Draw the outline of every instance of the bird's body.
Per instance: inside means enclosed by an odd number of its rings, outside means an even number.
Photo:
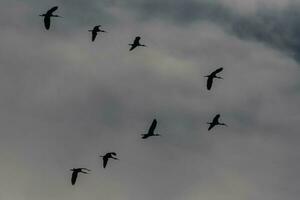
[[[139,36],[135,37],[134,42],[132,44],[128,44],[132,47],[128,50],[131,51],[137,47],[140,46],[146,47],[146,45],[144,44],[140,44],[140,40],[141,38],[142,37]]]
[[[154,131],[157,125],[157,121],[158,120],[154,119],[147,133],[148,134],[142,134],[142,139],[147,139],[148,137],[155,136],[160,136],[160,134],[155,134]]]
[[[107,32],[105,31],[100,29],[101,25],[96,25],[98,26],[93,26],[95,27],[91,30],[88,31],[91,32],[92,32],[92,41],[95,41],[96,37],[99,31],[100,32]]]
[[[213,128],[218,125],[227,126],[225,123],[221,123],[219,122],[220,114],[217,114],[213,119],[213,121],[208,123],[209,125],[208,131],[209,131]]]
[[[74,185],[75,185],[79,172],[80,173],[88,174],[88,172],[85,171],[89,171],[92,171],[86,168],[74,168],[69,170],[72,171],[71,184]],[[86,170],[84,171],[82,170]]]
[[[106,168],[108,160],[111,158],[112,159],[118,160],[119,159],[113,156],[117,156],[118,155],[114,152],[110,152],[108,153],[107,153],[103,156],[99,156],[102,157],[103,161],[103,168]]]
[[[214,77],[215,78],[222,79],[221,77],[216,76],[217,74],[223,70],[222,66],[221,68],[219,68],[213,72],[209,75],[205,76],[205,77],[209,78],[207,80],[207,89],[210,90],[212,86],[213,82]]]
[[[48,29],[49,31],[51,22],[51,17],[62,17],[58,15],[53,15],[53,14],[58,8],[59,7],[55,6],[50,9],[44,14],[40,15],[40,16],[44,17],[44,25],[47,31]]]

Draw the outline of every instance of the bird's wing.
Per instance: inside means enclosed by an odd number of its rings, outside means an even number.
[[[110,152],[111,155],[117,156],[116,152]]]
[[[213,121],[215,122],[219,122],[218,121],[220,117],[220,114],[218,114],[214,117]]]
[[[58,9],[58,6],[55,6],[53,7],[47,11],[47,14],[51,14]]]
[[[149,135],[147,134],[142,134],[142,139],[145,139],[149,137]]]
[[[49,30],[50,26],[50,17],[45,16],[44,19],[44,25],[47,30]]]
[[[157,125],[157,121],[158,120],[154,119],[149,129],[148,134],[153,134],[155,129]]]
[[[105,168],[107,164],[108,160],[108,158],[107,157],[103,157],[103,168]]]
[[[129,51],[131,51],[137,47],[137,46],[133,44],[130,49]]]
[[[77,172],[73,172],[72,175],[71,182],[73,186],[76,182],[77,177],[78,173]]]
[[[140,37],[136,37],[134,40],[134,44],[138,44],[140,40]]]
[[[93,31],[92,34],[92,40],[93,42],[96,38],[97,34],[98,33]]]
[[[213,78],[209,76],[207,80],[207,89],[210,90],[212,86],[213,80]]]
[[[215,73],[215,74],[220,72],[224,69],[222,68],[223,67],[219,68],[213,72]]]
[[[90,169],[86,168],[80,168],[81,170],[92,171]]]
[[[209,125],[208,131],[210,131],[215,125],[212,123]]]

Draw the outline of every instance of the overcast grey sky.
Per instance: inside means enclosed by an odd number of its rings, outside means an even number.
[[[214,0],[66,0],[61,1],[15,0],[0,0],[0,155],[0,200],[199,200],[297,200],[300,195],[300,151],[298,126],[300,119],[300,38],[300,3],[295,0]],[[46,31],[39,15],[53,6],[60,6],[56,13],[65,17],[53,19],[51,30]],[[205,76],[218,67],[224,67],[222,74],[223,80],[217,80],[211,92],[205,89]],[[115,150],[121,160],[109,163],[108,168],[103,170],[97,154]],[[71,186],[69,169],[74,167],[86,167],[92,169],[91,175],[80,175],[76,186]],[[153,118],[158,118],[157,132],[164,136],[143,141],[140,137],[148,128]],[[222,121],[230,125],[207,132],[207,123],[216,113],[221,113]],[[90,42],[89,28],[99,24],[109,33],[100,35],[94,43]],[[129,52],[128,45],[139,34],[148,47]]]

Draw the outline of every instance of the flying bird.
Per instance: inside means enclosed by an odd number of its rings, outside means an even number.
[[[208,131],[209,131],[214,127],[218,125],[227,126],[225,123],[221,123],[219,122],[220,114],[217,114],[213,119],[213,121],[211,122],[206,123],[210,125],[209,126]]]
[[[106,153],[104,156],[100,155],[101,158],[102,156],[103,162],[103,168],[106,168],[107,163],[110,158],[112,159],[119,160],[119,159],[113,156],[117,156],[118,155],[114,152],[108,152],[110,153]]]
[[[222,79],[222,77],[215,76],[223,70],[222,66],[221,68],[219,68],[211,73],[210,75],[204,76],[208,78],[207,81],[207,89],[210,90],[212,86],[213,82],[214,77],[215,78],[220,79]]]
[[[62,17],[58,15],[53,15],[53,14],[58,8],[58,6],[55,6],[50,9],[44,14],[38,15],[44,17],[44,25],[47,31],[48,29],[49,31],[51,21],[51,17]]]
[[[76,182],[78,174],[79,173],[90,174],[87,172],[86,171],[92,171],[86,168],[72,168],[74,169],[70,169],[70,171],[74,171],[72,173],[71,182],[73,186]],[[83,171],[84,169],[85,171]]]
[[[135,37],[133,44],[128,44],[132,47],[128,50],[131,51],[137,47],[140,46],[146,47],[146,45],[144,44],[140,44],[140,40],[141,38],[142,37],[139,36]]]
[[[90,32],[92,32],[92,41],[94,41],[95,40],[98,33],[99,32],[105,32],[107,31],[103,30],[100,29],[101,25],[96,25],[98,26],[93,26],[95,27],[91,30],[87,30]]]
[[[160,134],[155,134],[154,131],[157,125],[157,121],[158,120],[154,119],[149,129],[147,134],[142,134],[142,139],[147,139],[148,137],[155,136],[160,136]]]

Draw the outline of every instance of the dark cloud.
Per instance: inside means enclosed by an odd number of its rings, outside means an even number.
[[[182,28],[188,28],[188,25],[199,22],[201,20],[214,22],[221,26],[227,31],[242,39],[251,40],[261,42],[282,52],[294,58],[299,62],[300,60],[300,41],[299,37],[300,31],[300,15],[299,11],[300,7],[299,3],[291,3],[282,8],[271,7],[271,8],[263,6],[256,9],[254,13],[242,13],[229,7],[225,4],[215,1],[191,1],[155,1],[129,1],[126,5],[131,8],[132,12],[137,12],[138,14],[137,18],[141,20],[160,19],[169,21],[182,26]]]

